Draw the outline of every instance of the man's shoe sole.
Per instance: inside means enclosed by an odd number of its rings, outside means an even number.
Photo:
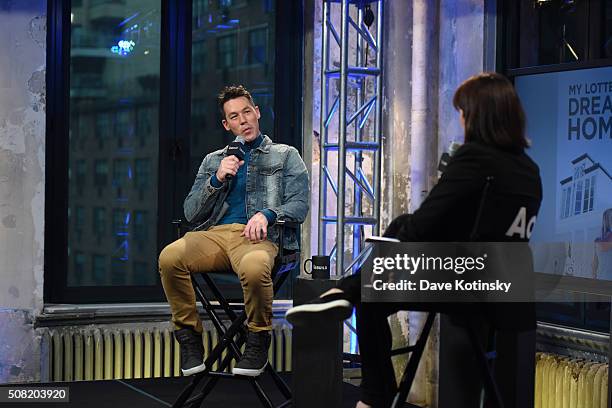
[[[232,370],[232,374],[250,377],[256,377],[262,374],[264,371],[268,363],[266,361],[266,363],[262,368],[258,369],[247,369],[235,367]]]
[[[286,312],[286,319],[293,325],[299,325],[311,322],[317,321],[321,322],[326,321],[341,321],[346,319],[351,316],[352,310],[352,305],[348,300],[342,299],[338,299],[326,303],[306,304],[293,307]]]
[[[181,369],[183,376],[188,376],[204,371],[206,367],[204,362],[202,364],[186,370]]]

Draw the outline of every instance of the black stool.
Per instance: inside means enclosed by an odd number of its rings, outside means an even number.
[[[262,387],[258,377],[235,376],[226,371],[230,365],[232,359],[239,360],[242,355],[240,348],[246,341],[247,329],[244,323],[247,318],[243,303],[230,303],[221,292],[209,273],[192,274],[192,281],[197,299],[201,302],[206,313],[215,327],[220,337],[218,343],[208,355],[205,361],[205,370],[194,375],[190,384],[185,387],[172,406],[173,408],[184,407],[199,407],[206,397],[210,393],[221,378],[244,380],[250,382],[263,406],[269,408],[274,408],[272,401]],[[272,272],[273,290],[275,295],[282,286],[286,279],[299,263],[300,259],[300,251],[288,251],[283,248],[285,228],[299,229],[299,224],[287,221],[279,220],[275,224],[280,228],[279,249]],[[275,384],[286,400],[275,408],[280,408],[290,405],[292,400],[292,395],[289,387],[273,368],[268,363],[264,371],[270,374]],[[231,322],[229,327],[225,326],[219,314],[224,313]],[[197,394],[196,387],[206,376],[207,380]],[[211,370],[215,361],[220,361],[215,371]],[[181,220],[173,221],[179,230]]]
[[[411,353],[408,363],[405,369],[400,382],[398,391],[395,396],[391,406],[393,408],[398,408],[404,406],[406,400],[415,377],[427,340],[435,319],[436,312],[428,312],[427,318],[422,330],[416,343],[403,348],[392,350],[391,356],[408,353]],[[500,408],[504,407],[500,392],[494,377],[492,363],[496,357],[496,350],[486,351],[479,340],[477,330],[472,321],[467,319],[464,326],[468,333],[470,341],[479,363],[485,382],[485,390],[494,398],[495,406]],[[490,345],[494,344],[495,329],[491,327],[488,334],[488,342]]]

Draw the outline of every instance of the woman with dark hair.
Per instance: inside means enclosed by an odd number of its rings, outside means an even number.
[[[393,220],[383,235],[405,242],[527,242],[532,231],[525,224],[522,229],[517,227],[518,214],[524,214],[531,227],[540,206],[542,191],[538,167],[523,151],[529,146],[525,134],[525,115],[513,86],[505,77],[495,73],[483,73],[470,78],[460,85],[453,98],[453,105],[458,110],[465,133],[464,143],[452,157],[440,179],[418,209],[412,214],[401,215]],[[294,325],[304,325],[322,319],[344,319],[350,316],[354,304],[357,315],[357,332],[362,362],[362,396],[356,407],[389,407],[396,390],[396,383],[390,358],[391,336],[387,316],[400,310],[416,310],[445,312],[474,311],[465,305],[440,304],[362,303],[360,299],[361,284],[359,273],[342,280],[338,288],[329,291],[309,303],[291,308],[285,317]],[[496,312],[493,323],[498,327],[522,325],[519,329],[531,330],[536,326],[532,304],[526,314],[530,316],[525,322],[508,315],[508,319]],[[530,406],[518,402],[509,406]],[[505,314],[513,314],[507,308]]]

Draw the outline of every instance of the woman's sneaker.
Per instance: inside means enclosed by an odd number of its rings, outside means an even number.
[[[290,308],[286,313],[285,318],[293,325],[306,325],[312,322],[332,322],[345,320],[351,316],[353,305],[346,299],[346,295],[343,291],[342,293],[334,293],[321,297],[315,299],[307,303]]]

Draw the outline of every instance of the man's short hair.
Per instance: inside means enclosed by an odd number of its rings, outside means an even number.
[[[242,85],[231,85],[223,88],[217,97],[217,101],[219,110],[222,118],[225,118],[224,105],[227,101],[241,97],[245,97],[253,107],[255,105],[254,101],[249,91]]]

